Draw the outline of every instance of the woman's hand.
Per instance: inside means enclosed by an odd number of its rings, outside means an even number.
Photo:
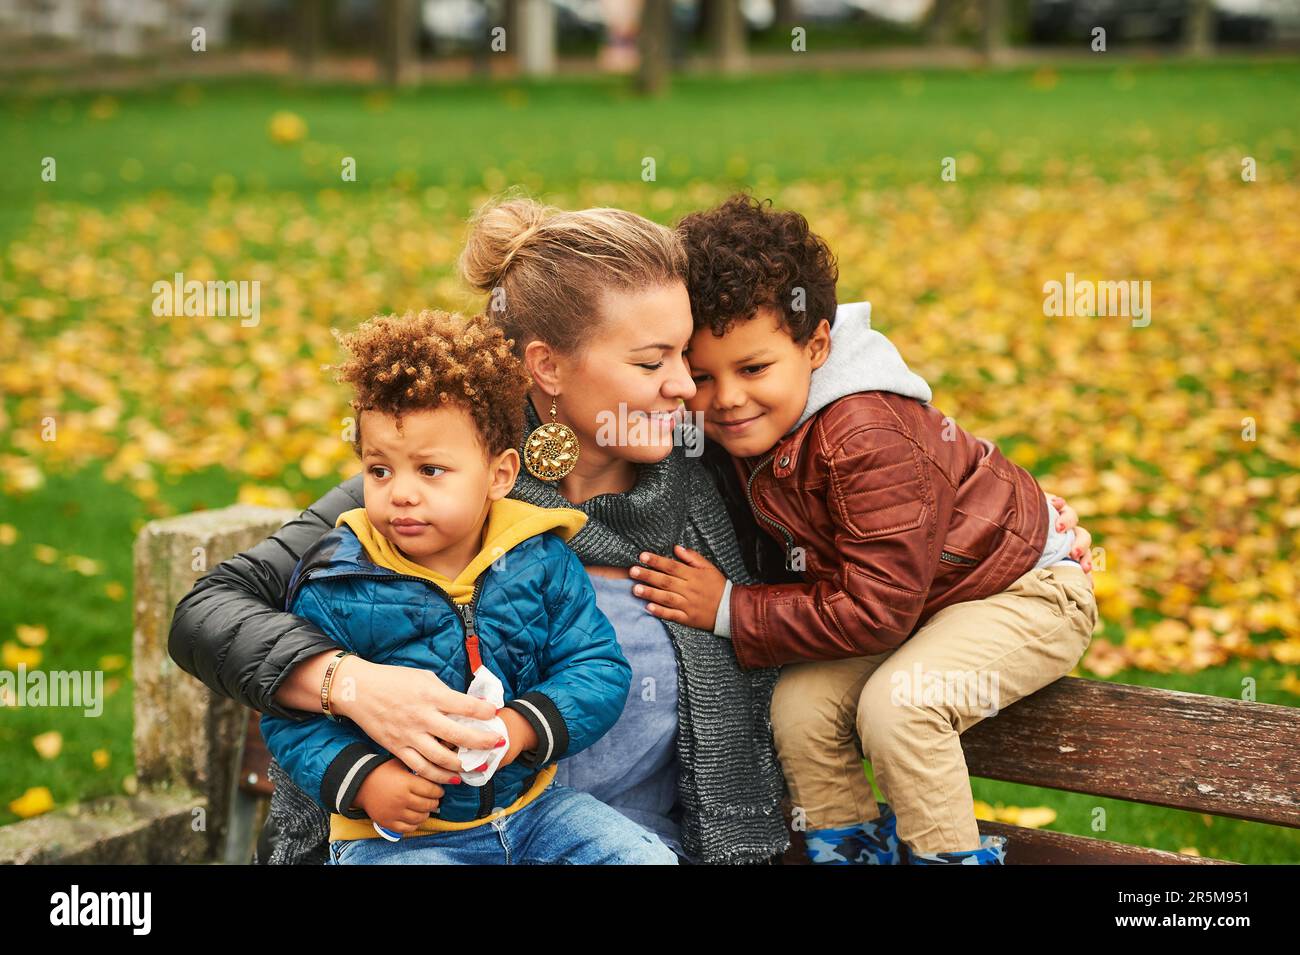
[[[647,552],[641,554],[640,559],[648,568],[636,566],[629,568],[629,574],[640,583],[632,587],[635,595],[649,601],[648,611],[661,618],[678,622],[709,632],[714,630],[716,616],[727,578],[701,555],[678,544],[674,550],[682,560],[675,560]]]
[[[1079,525],[1078,514],[1061,497],[1053,495],[1051,499],[1053,505],[1061,515],[1056,530],[1061,531],[1073,529],[1075,536],[1075,544],[1069,556],[1078,561],[1088,578],[1092,580],[1091,536],[1087,530]]]
[[[489,721],[497,714],[493,704],[451,689],[434,674],[420,668],[375,664],[351,655],[338,665],[331,694],[331,710],[354,721],[371,739],[403,762],[410,770],[425,779],[439,783],[457,781],[461,763],[453,745],[469,749],[491,749],[502,740],[496,733],[468,728],[448,718],[447,714],[463,715]]]

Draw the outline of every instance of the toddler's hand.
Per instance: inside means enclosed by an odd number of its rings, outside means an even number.
[[[404,834],[417,828],[420,823],[437,809],[444,791],[442,787],[410,772],[400,760],[394,759],[382,764],[367,776],[356,796],[356,806],[364,811],[371,820],[392,831]]]

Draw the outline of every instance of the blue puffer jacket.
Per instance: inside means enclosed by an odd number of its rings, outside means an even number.
[[[392,569],[376,547],[377,532],[370,536],[370,551],[348,523],[350,519],[364,536],[371,530],[362,509],[341,515],[336,526],[306,552],[295,569],[287,590],[286,609],[315,623],[339,645],[372,662],[429,669],[451,688],[464,692],[470,680],[466,635],[476,632],[482,662],[504,683],[506,704],[525,718],[537,734],[538,746],[497,771],[485,786],[447,785],[435,820],[469,822],[515,802],[547,765],[590,746],[617,721],[627,696],[632,674],[609,621],[597,607],[592,585],[580,560],[564,543],[587,519],[572,509],[542,508],[509,498],[492,503],[482,551],[455,582],[460,604],[433,580]],[[269,750],[299,786],[327,810],[357,820],[367,816],[352,805],[363,781],[375,768],[393,757],[348,720],[331,721],[321,714],[299,721],[264,715],[260,725]]]

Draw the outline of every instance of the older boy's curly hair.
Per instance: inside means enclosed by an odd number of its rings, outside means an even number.
[[[771,200],[760,201],[746,194],[735,194],[713,210],[687,214],[676,227],[688,253],[688,290],[695,328],[710,327],[715,335],[723,336],[735,321],[750,319],[760,307],[772,307],[797,344],[804,344],[823,318],[833,325],[836,308],[837,263],[827,244],[811,230],[806,219],[795,211],[779,212],[770,210]],[[795,290],[802,289],[801,301]]]
[[[372,409],[396,417],[399,429],[403,413],[456,404],[472,416],[488,458],[519,445],[523,433],[523,402],[532,380],[512,351],[513,342],[481,314],[468,319],[439,310],[423,310],[416,314],[377,316],[359,326],[352,334],[334,336],[351,354],[351,359],[334,367],[339,373],[336,381],[352,384],[356,395],[350,403],[357,416],[353,449],[361,457],[360,412]]]

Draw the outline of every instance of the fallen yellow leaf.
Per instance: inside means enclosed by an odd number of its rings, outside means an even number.
[[[1056,811],[1050,807],[1031,807],[1021,809],[1017,825],[1028,828],[1040,828],[1054,822],[1057,817]]]
[[[41,757],[48,760],[57,758],[61,753],[63,742],[62,735],[57,731],[51,731],[38,735],[32,739],[33,746]]]
[[[307,126],[304,120],[296,114],[288,111],[280,111],[273,115],[268,125],[269,132],[272,140],[280,144],[290,144],[301,141],[307,135]]]
[[[23,819],[30,818],[48,812],[53,808],[54,804],[51,792],[46,786],[29,788],[22,796],[8,803],[11,812]]]
[[[65,560],[66,566],[85,576],[93,576],[102,573],[103,567],[102,562],[80,555],[68,555]]]
[[[16,628],[16,634],[20,642],[28,646],[41,646],[46,642],[48,635],[46,627],[41,625],[30,625],[18,624]]]
[[[39,666],[43,655],[39,649],[25,649],[10,641],[6,641],[0,651],[0,656],[6,669],[15,670],[22,664],[29,669],[33,669]]]

